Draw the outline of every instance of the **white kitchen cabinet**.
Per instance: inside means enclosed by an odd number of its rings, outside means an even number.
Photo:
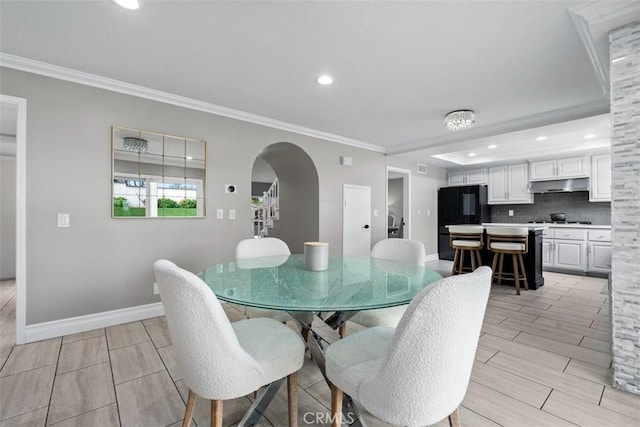
[[[528,164],[517,164],[512,165],[489,168],[488,196],[488,204],[526,204],[533,203],[533,194],[528,193]]]
[[[529,179],[532,181],[556,179],[587,177],[589,176],[589,165],[585,157],[575,157],[562,159],[530,162],[530,175]]]
[[[590,186],[589,201],[594,202],[610,202],[612,193],[611,188],[612,177],[611,164],[611,154],[602,154],[600,155],[595,155],[591,157],[591,173]]]
[[[611,269],[611,230],[607,229],[595,229],[588,231],[588,239],[587,246],[588,262],[587,271],[592,272],[597,272],[608,273]]]
[[[565,270],[586,271],[587,265],[586,234],[587,230],[582,228],[549,228],[543,234],[543,267],[556,268]]]
[[[473,170],[461,171],[457,171],[448,173],[448,185],[451,186],[474,185],[487,185],[487,169],[475,169]]]

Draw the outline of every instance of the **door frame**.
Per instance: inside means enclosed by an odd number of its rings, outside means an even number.
[[[385,197],[385,224],[387,224],[387,220],[389,213],[389,190],[388,192],[389,173],[391,172],[403,175],[403,214],[404,222],[406,225],[403,231],[403,239],[411,239],[411,171],[407,169],[404,169],[391,166],[387,166],[386,168]]]
[[[368,190],[369,196],[369,220],[368,218],[369,226],[369,252],[371,248],[371,236],[372,232],[371,219],[372,219],[371,210],[372,203],[371,198],[372,191],[370,186],[359,185],[351,184],[343,184],[342,199],[342,252],[344,255],[345,249],[345,211],[346,193],[346,189],[349,188],[364,189]]]
[[[24,344],[26,339],[25,335],[26,321],[26,115],[27,99],[1,94],[0,95],[0,102],[14,105],[17,109],[16,132],[16,254],[16,279],[16,344]]]

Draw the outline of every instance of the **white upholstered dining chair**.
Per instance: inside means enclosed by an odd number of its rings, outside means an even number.
[[[375,244],[371,251],[371,257],[376,258],[394,260],[414,264],[423,265],[425,257],[425,249],[423,243],[417,240],[393,238],[382,240]],[[351,318],[350,321],[366,327],[384,326],[391,326],[395,327],[404,313],[406,306],[398,306],[389,308],[368,310],[362,311]],[[339,331],[340,335],[344,336],[344,327],[341,327]]]
[[[335,342],[326,349],[326,374],[332,385],[332,414],[333,426],[340,426],[343,391],[373,415],[388,423],[406,426],[421,426],[432,425],[448,416],[451,426],[459,426],[458,407],[466,394],[490,289],[492,270],[484,265],[472,273],[445,278],[419,292],[409,305],[397,328],[379,327],[364,329]]]
[[[189,391],[183,427],[190,424],[197,395],[211,400],[212,426],[222,426],[222,401],[242,397],[266,385],[287,377],[289,392],[289,425],[297,425],[297,408],[296,395],[297,373],[302,366],[305,347],[299,335],[286,326],[272,319],[258,318],[231,323],[214,293],[200,278],[167,260],[159,260],[154,263],[154,270],[172,341],[176,364]]]
[[[248,259],[262,257],[284,256],[292,254],[287,244],[280,239],[272,237],[256,238],[251,238],[242,240],[237,244],[235,253],[237,262]],[[244,307],[244,313],[248,318],[265,317],[274,319],[283,322],[292,319],[290,315],[284,311],[273,310],[249,307]]]

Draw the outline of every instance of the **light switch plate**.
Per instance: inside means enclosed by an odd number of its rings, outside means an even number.
[[[380,214],[379,213],[378,209],[374,209],[373,212],[373,216],[376,217]]]
[[[60,228],[66,228],[70,227],[70,215],[67,213],[58,213],[57,216],[57,227]]]
[[[222,209],[217,209],[217,219],[223,219],[224,217],[224,210]]]
[[[234,209],[229,209],[229,216],[228,216],[230,220],[235,220],[236,218],[236,210]]]

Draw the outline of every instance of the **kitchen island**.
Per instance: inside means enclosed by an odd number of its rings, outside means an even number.
[[[523,260],[529,289],[536,289],[544,284],[544,280],[542,267],[543,243],[543,231],[548,228],[548,224],[534,224],[530,223],[524,224],[502,223],[484,223],[481,225],[485,228],[483,248],[481,252],[482,263],[487,266],[492,266],[493,258],[493,253],[488,249],[487,242],[486,228],[493,227],[521,227],[529,229],[528,240],[528,253],[523,255]],[[513,274],[513,266],[508,257],[503,264],[503,272]],[[470,257],[465,257],[465,265],[471,268],[470,261]],[[503,280],[503,284],[513,285],[513,281]]]

